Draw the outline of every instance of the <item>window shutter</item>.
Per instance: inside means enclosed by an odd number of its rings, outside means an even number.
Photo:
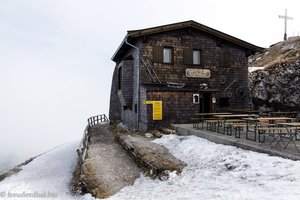
[[[122,88],[122,79],[123,81],[122,76],[122,66],[120,66],[118,70],[118,90],[121,90]]]
[[[163,61],[163,48],[158,46],[153,46],[153,62],[158,63],[162,63]]]
[[[222,50],[220,53],[220,67],[229,67],[230,63],[230,52],[227,50]]]
[[[189,48],[186,48],[185,50],[184,48],[183,55],[184,64],[191,65],[189,64],[193,64],[193,49]]]
[[[200,66],[204,66],[205,64],[205,57],[203,53],[203,51],[201,51],[200,54]]]

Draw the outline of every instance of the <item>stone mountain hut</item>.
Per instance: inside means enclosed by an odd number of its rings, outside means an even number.
[[[153,129],[171,123],[191,123],[191,116],[195,113],[227,111],[233,109],[245,109],[249,107],[248,72],[248,56],[257,52],[263,52],[262,48],[193,21],[188,21],[139,30],[129,31],[111,59],[116,63],[113,75],[111,91],[109,117],[111,121],[121,121],[131,128],[137,130]]]

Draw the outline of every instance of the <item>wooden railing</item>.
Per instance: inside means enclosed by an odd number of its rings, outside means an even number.
[[[90,127],[91,125],[91,127],[95,125],[100,123],[107,122],[109,121],[105,114],[100,115],[94,116],[93,116],[88,119],[88,123]]]
[[[87,125],[84,131],[84,134],[82,139],[80,143],[78,149],[77,147],[77,152],[79,159],[81,165],[86,157],[88,145],[88,143],[90,140],[90,127],[91,126]]]
[[[80,165],[81,167],[81,165],[85,159],[87,155],[88,144],[90,141],[91,128],[96,125],[102,123],[107,122],[109,121],[105,114],[100,115],[94,116],[88,118],[88,124],[85,129],[84,132],[83,137],[80,143],[78,149],[77,147],[77,152],[79,159]]]

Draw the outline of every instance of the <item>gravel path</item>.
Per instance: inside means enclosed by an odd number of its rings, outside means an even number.
[[[84,173],[81,179],[85,184],[86,189],[95,196],[99,198],[107,197],[113,195],[121,189],[126,186],[132,185],[134,183],[135,179],[139,177],[141,171],[136,165],[125,150],[114,140],[114,136],[110,130],[108,124],[103,124],[95,126],[92,130],[91,141],[88,152],[88,157],[85,161],[84,168]]]

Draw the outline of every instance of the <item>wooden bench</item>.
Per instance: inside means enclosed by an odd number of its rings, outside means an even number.
[[[230,120],[226,120],[224,124],[223,134],[224,132],[224,134],[227,133],[227,135],[232,135],[232,131],[233,125],[244,124],[245,121],[240,119],[228,119]]]
[[[193,123],[193,128],[198,128],[198,125],[202,119],[202,118],[201,118],[194,117],[190,118]]]
[[[210,130],[215,132],[217,130],[217,126],[219,122],[219,121],[220,120],[216,119],[211,118],[211,119],[204,120],[207,124],[207,130]]]
[[[299,154],[300,152],[294,140],[296,139],[296,134],[295,134],[291,132],[296,130],[296,128],[292,127],[271,127],[269,128],[257,128],[258,132],[259,134],[259,132],[265,136],[265,134],[271,135],[275,137],[274,138],[271,142],[270,145],[272,145],[275,141],[277,145],[280,145],[280,141],[283,145],[285,150],[289,144],[290,143],[292,142]],[[286,144],[284,141],[284,137],[285,138],[288,140]],[[259,142],[264,142],[266,138],[262,138],[265,139]]]
[[[274,141],[270,142],[273,143],[279,136],[281,142],[283,138],[283,136],[291,135],[291,131],[295,130],[295,128],[275,127],[257,127],[256,130],[258,134],[258,141],[261,142],[265,142],[265,136],[267,135],[271,135],[275,136],[275,137]],[[263,139],[261,139],[261,134],[263,137]]]
[[[233,124],[232,127],[234,129],[235,135],[236,138],[240,138],[240,134],[242,130],[243,132],[244,128],[247,128],[247,124],[245,123],[236,123],[238,124]]]
[[[273,127],[277,125],[275,124],[270,124],[270,120],[266,119],[259,119],[259,123],[261,127]]]
[[[199,125],[201,122],[201,129],[205,128],[204,127],[204,122],[218,120],[215,118],[204,118],[196,117],[192,117],[191,119],[193,122],[193,128],[195,128],[199,129]]]

